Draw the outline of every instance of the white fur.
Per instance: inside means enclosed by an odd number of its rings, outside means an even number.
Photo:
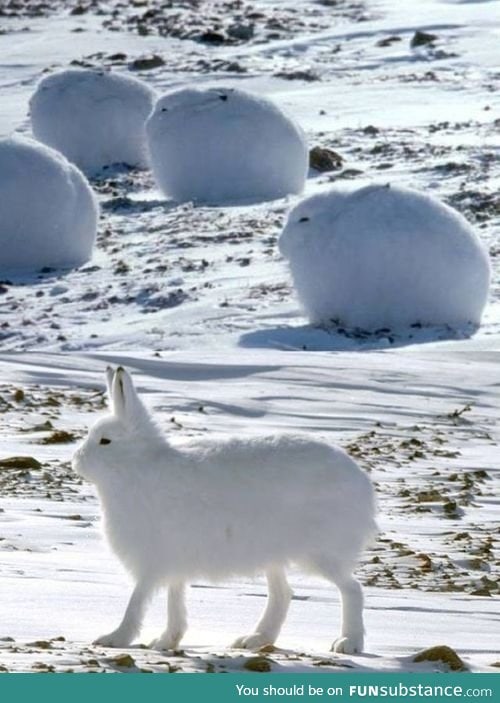
[[[16,137],[0,140],[0,270],[35,270],[44,267],[68,267],[82,264],[91,257],[97,229],[98,213],[97,200],[84,175],[60,153],[33,140]]]
[[[93,175],[105,166],[121,162],[133,166],[148,166],[145,132],[145,121],[153,108],[156,97],[155,91],[145,83],[133,77],[102,70],[69,69],[52,74],[42,79],[30,101],[30,110],[33,133],[37,139],[60,151],[89,175]]]
[[[343,325],[370,330],[386,327],[394,329],[407,327],[413,324],[462,326],[471,323],[478,325],[488,297],[490,277],[490,266],[486,247],[462,215],[430,195],[392,185],[371,185],[352,191],[334,190],[305,199],[292,210],[279,241],[280,250],[289,262],[297,294],[312,322],[329,324],[333,319]]]
[[[303,133],[298,125],[269,99],[240,90],[221,87],[210,89],[185,89],[170,93],[160,98],[146,126],[151,161],[156,182],[166,196],[178,201],[188,200],[221,204],[230,202],[270,200],[303,190],[308,168],[308,147]]]
[[[96,641],[109,646],[127,646],[139,632],[144,610],[152,591],[164,585],[169,585],[168,627],[152,646],[169,649],[177,647],[187,627],[183,585],[195,579],[221,580],[232,576],[265,571],[270,589],[267,607],[254,633],[237,639],[234,646],[254,649],[275,642],[286,615],[291,595],[284,569],[292,563],[321,574],[338,585],[342,599],[342,623],[340,635],[332,647],[339,652],[361,652],[363,645],[362,598],[361,587],[351,574],[361,551],[375,529],[373,488],[368,478],[342,449],[302,436],[286,435],[193,442],[173,447],[156,428],[140,400],[126,371],[120,368],[115,373],[107,372],[113,414],[98,421],[74,456],[73,467],[80,475],[96,484],[102,507],[106,534],[115,552],[137,582],[122,623],[114,632]],[[103,446],[102,439],[112,440]]]

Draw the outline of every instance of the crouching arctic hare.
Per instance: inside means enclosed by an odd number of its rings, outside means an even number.
[[[331,648],[336,652],[352,653],[363,651],[363,600],[361,586],[352,574],[361,550],[375,531],[373,488],[368,478],[342,449],[295,434],[197,441],[173,446],[159,431],[138,396],[128,373],[122,368],[106,372],[112,414],[98,421],[73,457],[74,470],[96,485],[102,507],[106,534],[113,550],[134,578],[136,584],[120,626],[112,632],[99,638],[95,643],[112,647],[127,647],[139,633],[146,606],[154,591],[168,585],[168,622],[164,633],[150,645],[160,649],[176,649],[186,631],[185,585],[196,579],[220,580],[233,576],[265,571],[269,592],[266,608],[254,632],[236,640],[233,647],[255,649],[275,642],[284,621],[292,594],[284,571],[290,563],[321,575],[338,585],[342,604],[341,631]]]

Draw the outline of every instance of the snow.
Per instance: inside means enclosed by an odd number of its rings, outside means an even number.
[[[241,671],[247,654],[229,649],[230,642],[250,629],[264,606],[265,583],[260,577],[226,580],[217,585],[197,579],[188,593],[189,626],[180,655],[132,647],[115,650],[89,645],[92,640],[119,622],[132,586],[101,535],[99,506],[93,489],[70,469],[69,462],[87,428],[103,415],[104,366],[122,363],[133,371],[138,389],[168,438],[176,442],[231,435],[245,438],[282,431],[303,432],[341,445],[358,460],[376,485],[380,537],[365,553],[357,573],[365,589],[366,655],[331,654],[328,650],[339,627],[338,591],[327,581],[294,569],[288,575],[295,594],[275,652],[269,654],[273,671],[442,671],[440,663],[412,663],[416,651],[439,643],[454,647],[472,671],[491,671],[498,658],[499,601],[498,596],[499,418],[498,353],[465,351],[435,352],[396,351],[340,354],[251,350],[234,353],[221,351],[211,353],[113,354],[94,356],[40,354],[0,355],[1,457],[34,455],[43,465],[41,471],[0,470],[3,510],[0,514],[0,573],[2,581],[2,636],[16,639],[0,641],[0,663],[13,671],[29,671],[41,663],[59,670],[117,670],[113,657],[128,651],[140,667],[163,671],[168,664],[189,671],[205,671],[210,663],[218,670]],[[164,629],[166,607],[163,591],[154,600],[138,642],[148,642]],[[54,430],[65,430],[74,436],[66,443],[44,443]],[[459,510],[447,514],[442,506],[456,500]],[[44,649],[43,642],[61,636],[67,638]],[[14,392],[23,389],[26,397],[14,401]],[[41,427],[49,419],[54,429]]]
[[[91,257],[97,229],[98,209],[97,200],[83,174],[56,151],[32,140],[16,136],[0,140],[0,270],[4,276],[7,272],[38,270],[44,267],[63,268],[81,265]]]
[[[271,39],[257,34],[254,40],[236,45],[209,46],[186,40],[129,32],[125,17],[120,31],[108,32],[102,25],[110,19],[119,24],[123,14],[112,16],[112,0],[99,6],[104,15],[54,16],[30,20],[28,33],[25,19],[2,19],[0,85],[4,99],[0,116],[0,134],[30,131],[25,115],[35,84],[45,72],[64,69],[72,62],[141,78],[161,94],[191,85],[235,87],[269,98],[303,127],[310,146],[332,147],[343,158],[341,169],[323,175],[310,171],[304,192],[308,197],[347,182],[358,188],[373,181],[398,183],[433,195],[463,214],[489,250],[492,266],[492,283],[480,330],[452,331],[446,327],[367,336],[311,326],[292,289],[287,263],[275,244],[296,197],[241,207],[210,207],[166,202],[147,171],[108,171],[93,182],[103,209],[93,264],[58,277],[44,274],[28,285],[10,277],[4,281],[0,317],[0,344],[5,351],[38,348],[57,350],[123,349],[260,348],[327,350],[377,349],[417,343],[498,348],[500,330],[498,193],[500,185],[500,161],[498,157],[498,0],[482,3],[374,0],[350,12],[350,3],[327,7],[311,1],[258,4],[265,20],[286,27]],[[158,53],[166,64],[148,72],[131,69],[135,58]],[[434,47],[410,48],[411,39],[418,29],[437,35]],[[307,68],[320,78],[307,81],[282,77]],[[291,19],[307,25],[287,31]],[[391,37],[399,38],[385,47],[377,44]]]
[[[396,329],[420,325],[447,325],[453,328],[479,324],[489,293],[490,271],[488,253],[473,229],[461,215],[432,196],[386,183],[349,191],[336,189],[305,199],[292,210],[279,240],[280,251],[289,261],[296,291],[312,323],[329,325],[334,319],[339,325],[373,331],[382,328]]]
[[[188,88],[168,94],[160,99],[147,123],[148,143],[156,183],[166,196],[178,201],[195,201],[221,204],[238,201],[254,202],[277,199],[292,193],[297,194],[303,190],[308,166],[308,151],[306,141],[301,129],[269,99],[239,89],[218,87],[210,89]]]
[[[119,163],[145,168],[148,163],[144,124],[153,108],[156,97],[155,91],[145,83],[133,77],[102,70],[69,69],[51,74],[40,81],[29,103],[33,134],[40,141],[58,150],[88,175],[94,175],[104,167]]]
[[[117,167],[105,169],[92,182],[102,210],[93,262],[77,270],[44,272],[24,278],[2,271],[0,286],[0,458],[31,455],[43,463],[41,469],[0,468],[0,565],[2,612],[0,638],[0,665],[14,671],[123,671],[113,650],[89,644],[100,634],[117,626],[132,586],[102,538],[97,494],[71,470],[70,459],[91,424],[104,412],[102,377],[107,362],[132,368],[138,389],[170,438],[181,439],[254,435],[291,431],[340,445],[369,473],[378,494],[380,537],[364,554],[356,573],[365,591],[366,655],[353,657],[327,651],[340,626],[338,592],[326,581],[292,569],[288,577],[295,594],[275,651],[267,655],[273,671],[444,671],[445,665],[412,662],[417,650],[442,643],[454,647],[472,671],[498,671],[498,485],[500,304],[498,110],[498,43],[500,2],[450,2],[443,0],[346,0],[329,6],[310,0],[254,0],[255,36],[246,41],[213,45],[158,32],[177,13],[176,27],[185,36],[217,15],[222,28],[234,23],[226,2],[211,3],[209,14],[176,5],[165,12],[155,0],[153,17],[136,24],[147,12],[116,0],[105,0],[82,15],[71,15],[51,2],[51,17],[0,17],[0,135],[29,134],[28,100],[44,75],[76,66],[140,78],[161,95],[188,87],[236,88],[269,99],[304,129],[308,143],[337,151],[340,167],[329,173],[309,172],[304,188],[307,198],[347,182],[356,187],[387,181],[435,196],[464,215],[490,253],[493,278],[480,329],[451,331],[448,326],[374,333],[312,326],[297,301],[276,240],[298,198],[223,207],[171,202],[158,190],[149,171]],[[248,654],[227,649],[229,642],[251,630],[264,606],[265,584],[260,576],[212,584],[198,580],[188,592],[190,627],[183,642],[184,654],[160,653],[134,646],[127,650],[136,662],[131,671],[242,671]],[[148,642],[165,629],[165,594],[154,599],[139,641]],[[417,29],[437,35],[431,46],[410,47]],[[165,63],[149,70],[137,70],[137,58],[158,55]]]

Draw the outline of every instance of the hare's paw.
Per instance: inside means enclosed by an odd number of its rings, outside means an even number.
[[[275,638],[265,633],[256,632],[250,635],[239,637],[232,643],[231,647],[235,649],[240,649],[257,650],[264,646],[273,644],[275,639]]]
[[[331,650],[336,653],[351,654],[361,653],[363,650],[363,634],[357,635],[342,636],[336,639],[332,645]]]
[[[182,632],[170,632],[166,631],[158,638],[152,641],[149,645],[150,649],[165,650],[177,650],[179,646],[182,636]]]
[[[105,647],[116,648],[120,648],[127,647],[131,644],[132,638],[129,634],[119,630],[114,631],[98,638],[92,643],[95,645],[99,645]]]

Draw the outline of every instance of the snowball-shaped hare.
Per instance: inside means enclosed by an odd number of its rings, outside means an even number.
[[[362,588],[352,573],[360,552],[375,530],[373,489],[368,478],[341,449],[305,437],[276,435],[270,437],[196,442],[173,447],[159,432],[136,393],[129,374],[122,368],[107,372],[112,415],[99,420],[75,454],[73,469],[96,485],[103,510],[106,532],[112,548],[137,581],[122,622],[115,631],[96,640],[99,645],[127,647],[138,634],[147,601],[156,588],[169,585],[167,629],[151,646],[166,649],[176,648],[187,629],[184,584],[194,579],[216,580],[239,574],[251,574],[263,569],[268,577],[269,593],[268,603],[254,633],[240,638],[232,646],[251,649],[275,642],[285,618],[291,596],[284,569],[291,562],[325,576],[339,587],[342,600],[342,622],[340,635],[333,645],[333,651],[351,653],[363,650]]]
[[[333,190],[305,199],[292,210],[279,241],[280,250],[289,261],[296,292],[312,323],[330,324],[334,320],[342,325],[372,331],[382,328],[403,329],[413,325],[448,325],[453,328],[479,324],[489,294],[490,268],[487,249],[463,216],[431,195],[395,185],[373,184],[353,191]]]
[[[148,165],[145,131],[145,121],[152,110],[156,99],[156,92],[145,83],[133,77],[103,70],[87,69],[69,69],[52,74],[43,78],[30,100],[30,108],[33,133],[37,139],[60,151],[88,175],[93,176],[103,167],[118,163],[144,167]]]
[[[47,267],[60,268],[79,266],[91,258],[97,230],[98,216],[98,206],[97,199],[83,174],[60,153],[33,140],[17,136],[12,138],[0,139],[0,271],[27,272]]]
[[[308,168],[308,150],[305,136],[297,124],[269,99],[242,90],[219,87],[207,89],[189,88],[169,93],[159,99],[146,125],[151,162],[156,183],[166,196],[178,201],[190,200],[220,205],[237,202],[260,201],[277,199],[303,190]]]

